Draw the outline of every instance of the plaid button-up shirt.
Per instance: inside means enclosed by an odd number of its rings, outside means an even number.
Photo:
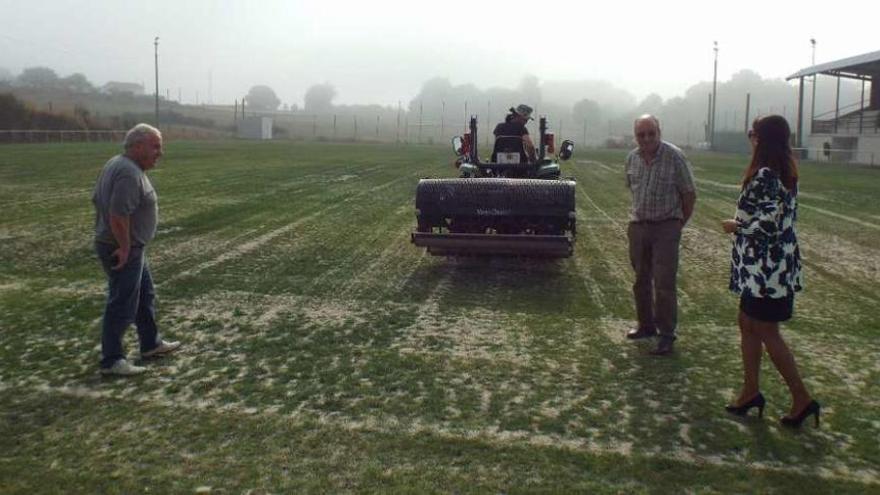
[[[645,162],[637,149],[630,152],[626,159],[626,184],[632,194],[631,222],[656,222],[674,219],[684,220],[681,197],[682,194],[695,191],[693,173],[684,153],[673,145],[662,140],[650,166]]]

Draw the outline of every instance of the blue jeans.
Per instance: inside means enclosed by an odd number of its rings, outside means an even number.
[[[145,256],[144,247],[132,247],[126,264],[119,271],[111,268],[118,262],[112,255],[117,246],[95,242],[95,248],[108,281],[107,301],[102,322],[102,358],[100,364],[102,368],[110,368],[117,360],[125,358],[123,347],[123,336],[128,326],[132,323],[136,325],[142,353],[157,348],[161,341],[155,321],[155,293],[152,277]]]

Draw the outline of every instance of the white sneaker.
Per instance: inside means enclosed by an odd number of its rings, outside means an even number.
[[[177,341],[164,341],[155,348],[149,351],[143,352],[141,353],[141,357],[144,359],[162,356],[170,353],[176,350],[181,347],[181,342]]]
[[[147,371],[147,368],[134,365],[125,359],[119,359],[109,368],[101,368],[101,374],[105,375],[128,376],[138,375]]]

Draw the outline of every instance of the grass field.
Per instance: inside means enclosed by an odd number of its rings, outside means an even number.
[[[104,279],[91,250],[91,188],[99,168],[117,149],[110,144],[9,145],[0,152],[0,493],[190,493],[210,487],[213,493],[375,492],[440,493],[880,493],[880,169],[803,164],[799,232],[804,257],[806,289],[797,300],[795,320],[783,327],[809,387],[824,406],[821,429],[784,430],[776,422],[789,406],[785,386],[765,358],[762,388],[769,401],[764,419],[737,420],[722,411],[740,385],[736,299],[727,289],[730,239],[719,232],[718,220],[731,216],[744,157],[693,155],[699,195],[695,217],[685,230],[679,283],[680,337],[674,357],[648,356],[649,344],[625,341],[634,317],[625,232],[629,199],[623,184],[621,152],[578,152],[563,173],[578,178],[578,237],[574,257],[557,262],[433,258],[409,244],[415,184],[420,177],[454,175],[446,148],[281,143],[171,142],[161,165],[150,174],[160,196],[160,231],[148,254],[159,291],[158,312],[164,335],[186,343],[180,354],[148,364],[148,375],[131,379],[102,379],[97,372]],[[130,330],[125,342],[134,353],[136,336]]]

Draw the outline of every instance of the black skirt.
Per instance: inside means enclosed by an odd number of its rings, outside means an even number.
[[[743,294],[740,299],[739,309],[753,319],[768,322],[782,322],[790,319],[793,313],[794,295],[790,294],[783,298],[758,298]]]

